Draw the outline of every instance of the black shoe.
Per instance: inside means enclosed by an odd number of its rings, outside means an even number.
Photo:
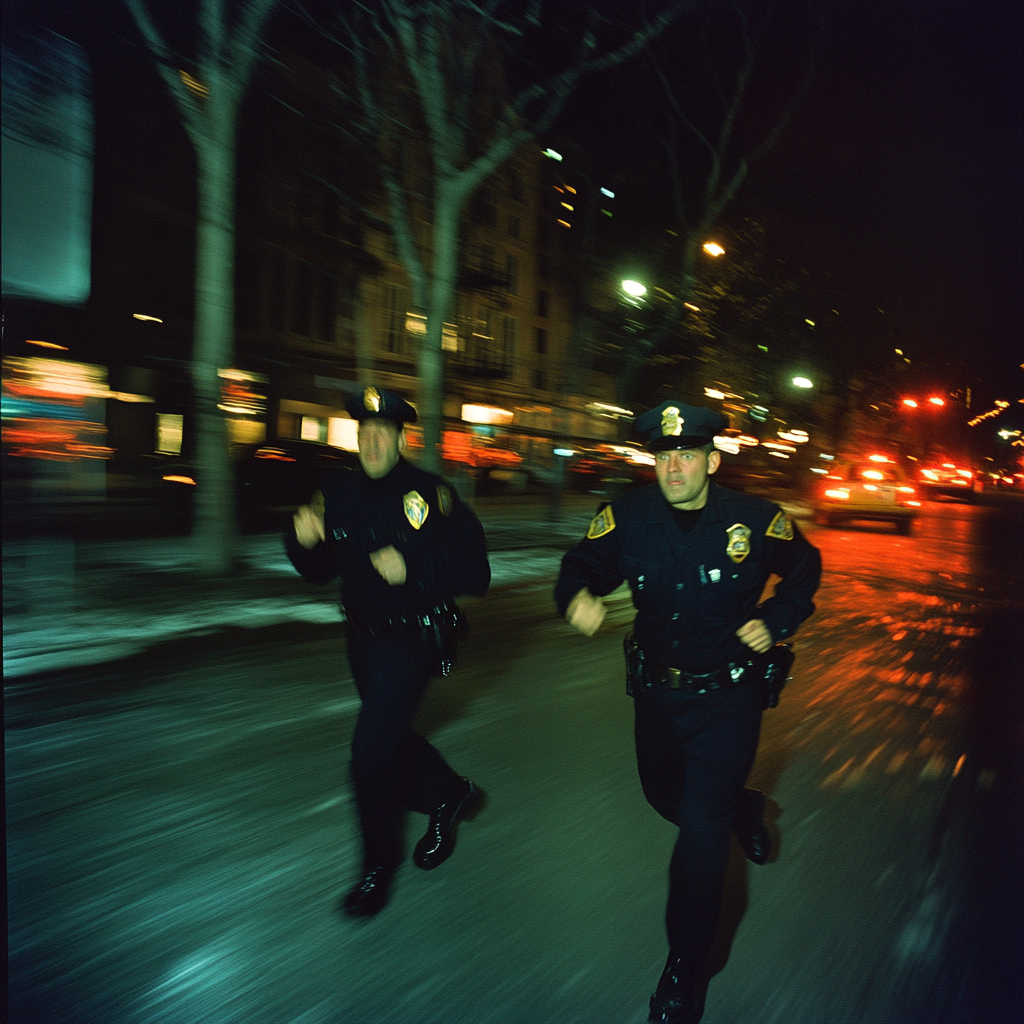
[[[462,819],[471,818],[483,804],[483,794],[470,780],[462,778],[458,795],[437,807],[431,815],[427,831],[414,848],[413,861],[421,869],[430,870],[439,866],[453,853],[456,841],[458,824]]]
[[[763,865],[768,861],[771,851],[771,837],[764,819],[764,814],[767,798],[765,794],[757,790],[743,789],[739,800],[734,827],[734,832],[747,858],[756,865]]]
[[[382,910],[388,901],[391,883],[395,872],[382,866],[369,870],[356,886],[349,891],[342,901],[342,910],[346,915],[354,917],[370,917]]]
[[[702,970],[695,970],[680,959],[670,955],[656,991],[651,997],[649,1021],[661,1024],[698,1024],[703,1015],[708,982]]]

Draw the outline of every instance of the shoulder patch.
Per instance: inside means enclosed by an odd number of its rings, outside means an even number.
[[[443,515],[448,516],[451,514],[453,507],[452,491],[444,484],[437,485],[437,499],[438,507]]]
[[[785,512],[781,511],[777,513],[768,527],[765,535],[777,539],[788,541],[794,539],[794,529],[792,521]]]
[[[588,529],[586,536],[587,539],[597,539],[605,535],[615,529],[616,525],[611,506],[609,505],[598,513],[593,519]]]

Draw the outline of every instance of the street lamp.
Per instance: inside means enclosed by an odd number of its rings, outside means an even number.
[[[643,296],[647,293],[647,288],[641,283],[630,279],[621,281],[622,290],[628,295],[634,298],[639,298]]]
[[[813,387],[813,382],[808,378],[804,376],[797,376],[792,379],[792,384],[796,387],[804,389],[809,389]]]
[[[722,256],[726,251],[717,242],[709,241],[704,244],[702,248],[705,252],[714,257]]]

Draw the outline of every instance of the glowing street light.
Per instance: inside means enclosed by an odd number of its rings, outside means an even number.
[[[628,279],[621,282],[622,290],[628,295],[635,298],[639,298],[643,296],[647,293],[647,288],[642,283]]]
[[[902,400],[902,404],[910,408],[918,408],[918,403],[913,399],[907,398]]]
[[[809,389],[813,387],[813,382],[805,376],[797,376],[792,379],[792,384],[797,387],[805,389]]]
[[[943,399],[939,397],[930,397],[928,401],[932,404],[940,407],[946,405]]]
[[[717,242],[709,241],[704,244],[702,248],[705,252],[714,257],[722,256],[726,251]]]

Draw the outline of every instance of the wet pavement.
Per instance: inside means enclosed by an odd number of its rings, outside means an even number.
[[[582,533],[594,506],[585,498],[558,540],[542,508],[480,509],[490,537],[536,535],[546,546],[495,552],[495,590],[466,606],[472,626],[453,677],[432,687],[419,722],[455,766],[487,789],[487,810],[463,828],[455,857],[436,873],[402,869],[391,906],[369,923],[347,921],[334,908],[358,866],[357,836],[347,788],[346,749],[358,706],[344,661],[333,588],[313,589],[291,574],[276,538],[250,538],[248,573],[214,586],[191,573],[177,546],[75,548],[76,584],[64,630],[94,602],[115,646],[83,665],[70,632],[62,645],[45,606],[24,595],[11,638],[22,644],[5,687],[12,1019],[22,1024],[298,1022],[593,1024],[642,1021],[665,954],[662,917],[671,829],[643,802],[633,763],[630,704],[622,689],[621,635],[632,614],[627,593],[612,597],[607,624],[589,641],[555,618],[549,593],[560,550]],[[797,636],[798,667],[779,708],[767,714],[752,783],[767,791],[776,850],[769,865],[755,869],[734,849],[705,1022],[728,1022],[988,1022],[1020,1020],[1021,784],[1020,511],[932,504],[910,538],[867,527],[807,531],[822,549],[826,570],[815,616]],[[301,600],[321,612],[286,613]]]

